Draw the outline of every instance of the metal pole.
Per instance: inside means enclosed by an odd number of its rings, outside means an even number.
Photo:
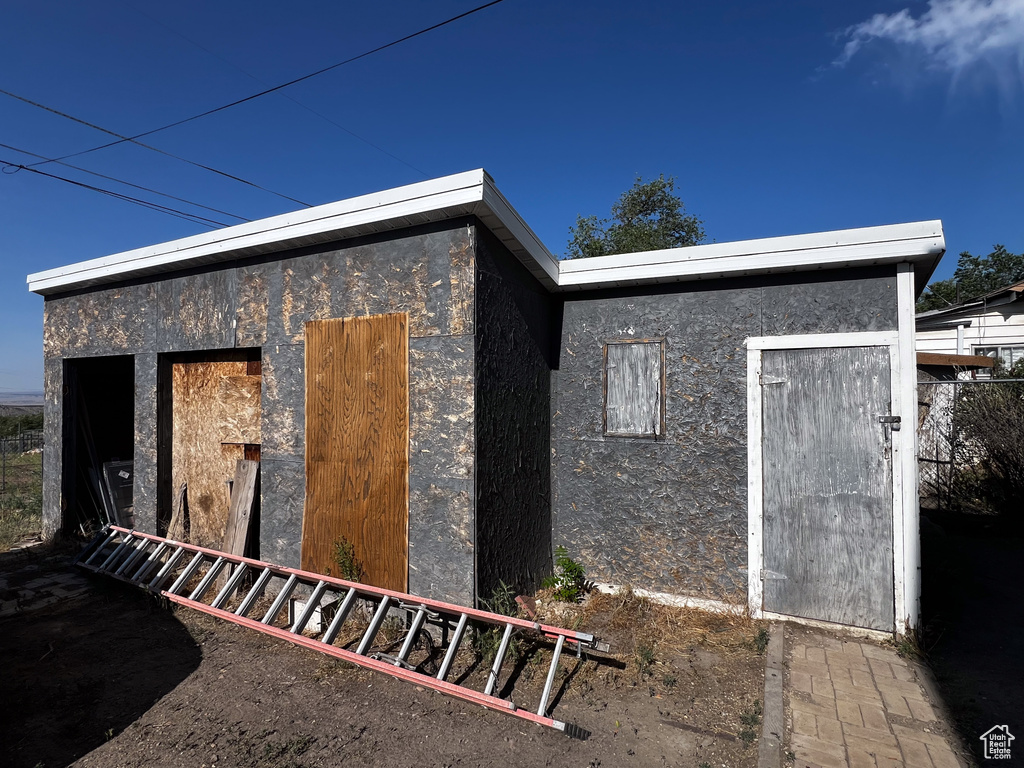
[[[991,379],[969,379],[947,380],[940,380],[918,381],[917,385],[960,384],[982,384],[1005,383],[1019,383],[1024,382],[1024,378],[995,378]]]

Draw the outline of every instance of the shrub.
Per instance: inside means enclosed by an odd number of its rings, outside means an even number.
[[[583,565],[569,557],[567,549],[560,544],[555,551],[555,562],[556,570],[554,575],[544,580],[542,586],[554,589],[553,596],[556,600],[572,603],[579,602],[586,590],[585,571]]]

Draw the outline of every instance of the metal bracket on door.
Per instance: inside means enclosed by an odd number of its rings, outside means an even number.
[[[760,572],[761,580],[784,580],[788,579],[787,575],[766,569],[762,569]]]
[[[893,431],[899,431],[901,427],[901,416],[885,415],[887,416],[879,416],[878,419],[879,423],[890,426]]]

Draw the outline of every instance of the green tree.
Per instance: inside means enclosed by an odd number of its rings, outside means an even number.
[[[966,251],[960,253],[956,270],[952,278],[931,283],[918,301],[917,312],[944,308],[976,298],[1024,279],[1024,254],[1014,254],[998,243],[990,254],[983,256],[976,256]]]
[[[641,177],[637,177],[632,188],[623,193],[611,207],[611,219],[600,219],[596,216],[578,216],[575,225],[570,228],[565,258],[579,258],[689,246],[701,243],[705,238],[702,219],[686,213],[684,203],[675,193],[675,178],[660,176],[646,184]]]

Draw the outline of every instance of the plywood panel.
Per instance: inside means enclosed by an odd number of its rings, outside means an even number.
[[[765,350],[762,363],[764,529],[764,607],[767,611],[891,631],[894,616],[890,445],[886,427],[877,420],[890,412],[889,349],[883,346],[830,349]]]
[[[301,568],[322,573],[333,567],[333,543],[342,535],[352,544],[365,569],[364,581],[377,586],[406,591],[408,564],[408,334],[406,314],[392,314],[349,319],[313,321],[306,324],[306,499],[303,520]]]
[[[247,363],[243,361],[227,362],[179,362],[172,365],[172,488],[187,484],[190,541],[197,544],[219,547],[223,541],[230,500],[228,482],[234,475],[236,462],[245,457],[245,443],[258,444],[260,440],[260,377],[247,375]]]
[[[612,436],[645,437],[656,437],[662,434],[663,411],[662,398],[663,385],[662,346],[661,342],[629,342],[607,344],[605,350],[605,433]]]

